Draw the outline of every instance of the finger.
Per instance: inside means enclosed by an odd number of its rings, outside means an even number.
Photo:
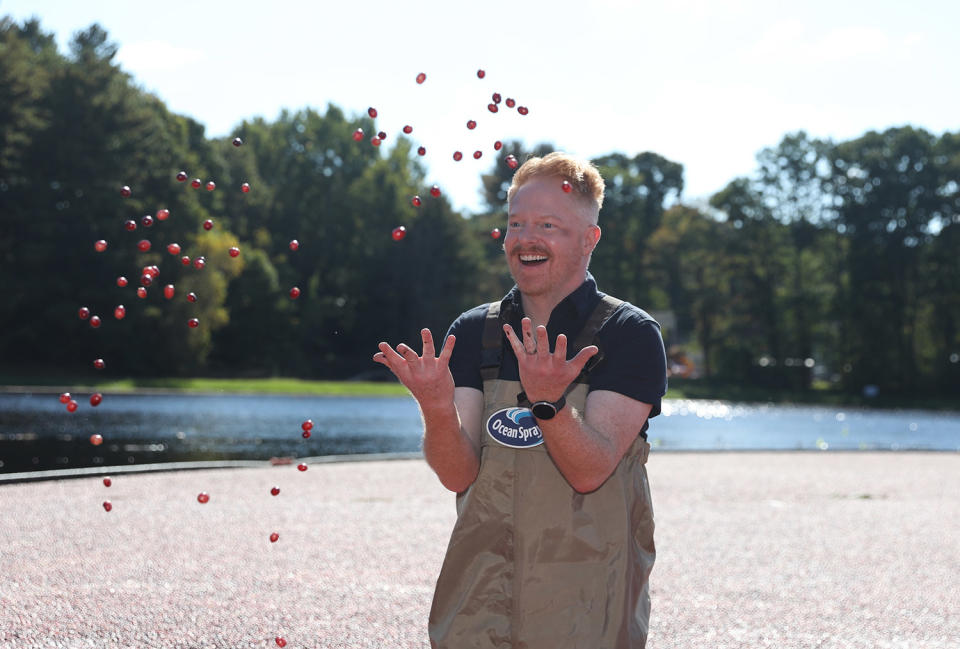
[[[518,359],[525,353],[524,347],[523,345],[517,336],[511,325],[506,324],[502,327],[514,352]]]
[[[571,367],[579,374],[589,359],[594,356],[599,352],[599,348],[595,345],[591,345],[582,349],[570,362]]]
[[[550,355],[550,348],[546,326],[541,325],[536,328],[536,350],[538,355],[545,356]]]
[[[532,320],[529,318],[523,318],[521,322],[521,327],[523,339],[523,346],[528,353],[531,353],[535,351],[535,341],[533,337],[533,333]]]
[[[449,335],[446,339],[443,347],[439,356],[439,361],[444,364],[448,364],[452,354],[456,340],[455,335]]]
[[[431,358],[435,357],[435,348],[431,332],[428,328],[421,329],[422,345],[422,356],[425,358]]]
[[[402,357],[408,361],[413,361],[418,360],[419,357],[414,350],[405,344],[403,342],[397,346],[397,350]]]
[[[567,352],[567,339],[565,334],[559,334],[556,341],[555,346],[554,355],[558,358],[565,361]]]
[[[383,353],[379,352],[374,354],[372,358],[373,361],[384,365],[389,366]]]
[[[401,362],[404,360],[402,356],[387,343],[382,341],[378,346],[388,364],[392,367],[392,363]]]

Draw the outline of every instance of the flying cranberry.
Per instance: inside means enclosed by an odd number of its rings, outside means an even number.
[[[112,509],[112,505],[110,501],[104,501],[102,505],[105,510],[105,511],[110,512]]]
[[[269,537],[271,542],[273,543],[277,542],[279,538],[279,534],[274,532]],[[286,644],[281,637],[277,639],[277,644],[282,647]]]
[[[508,166],[512,169],[516,169],[519,165],[518,161],[514,155],[510,154],[510,155],[506,156],[505,161]]]
[[[142,225],[145,227],[151,227],[154,223],[154,218],[150,215],[144,215],[141,220]]]
[[[105,487],[109,487],[112,486],[112,479],[109,477],[104,477],[103,479],[103,483]]]
[[[570,182],[566,180],[564,180],[561,185],[562,189],[565,193],[571,193],[573,188]]]
[[[279,495],[281,489],[277,486],[273,486],[270,491],[271,495],[275,496]]]
[[[117,286],[122,288],[127,286],[128,285],[128,281],[126,277],[124,276],[119,276],[116,281]]]
[[[106,240],[101,240],[95,241],[94,247],[97,252],[102,252],[106,250],[108,245]]]
[[[498,106],[494,103],[489,103],[488,106],[488,110],[492,113],[497,113],[499,109],[498,110]]]
[[[208,181],[206,184],[206,189],[211,192],[215,190],[216,186],[215,182],[213,181]]]
[[[96,315],[92,315],[90,319],[90,326],[93,328],[99,328],[101,321],[100,317]]]
[[[234,247],[229,248],[228,254],[232,257],[234,258],[239,256],[240,252],[239,248],[234,246]]]
[[[193,263],[194,267],[199,270],[205,268],[205,257],[201,256],[195,259]]]
[[[373,146],[380,146],[381,142],[381,139],[377,136],[373,136],[370,141]]]
[[[363,132],[362,128],[357,128],[352,135],[353,139],[358,142],[362,140],[364,136],[364,132]]]
[[[101,393],[95,393],[90,396],[90,402],[91,406],[95,407],[99,405],[102,401],[103,397]],[[100,437],[100,443],[102,443],[102,436],[97,435],[94,437]],[[95,445],[98,445],[98,442],[94,442]]]
[[[385,132],[383,131],[379,131],[377,135],[377,136],[381,141],[385,140],[387,136]]]
[[[150,250],[151,244],[149,240],[144,239],[139,241],[137,245],[138,249],[142,252],[146,252]]]
[[[415,207],[419,207],[422,205],[422,201],[419,195],[415,195],[411,200],[412,205]]]
[[[498,140],[494,142],[494,148],[497,152],[498,151],[502,148],[503,145],[501,141]]]
[[[138,287],[136,292],[139,299],[145,299],[147,296],[147,289],[141,286],[142,287]]]
[[[453,154],[453,159],[456,161],[460,161],[462,158],[462,153],[459,151],[455,151]]]
[[[527,107],[523,106],[519,106],[516,111],[521,115],[527,115],[529,111]]]
[[[482,151],[478,150],[476,150],[473,155],[474,159],[480,159],[482,156]]]
[[[430,190],[431,195],[436,198],[440,196],[441,195],[441,191],[438,185],[433,185]]]
[[[291,299],[296,299],[300,296],[301,292],[301,291],[297,286],[293,287],[289,290],[289,295]]]
[[[302,437],[305,439],[309,439],[311,436],[311,432],[306,430],[302,432]]]
[[[136,222],[132,220],[126,220],[124,223],[124,227],[127,231],[131,231],[131,232],[136,230],[137,226]]]
[[[299,245],[300,245],[297,239],[294,239],[289,242],[289,249],[292,251],[296,251],[299,249]]]
[[[197,497],[197,501],[202,504],[206,504],[209,500],[210,498],[208,493],[204,492],[200,492]]]
[[[421,146],[420,146],[417,151],[418,155],[422,156],[425,155],[426,151],[425,147]]]
[[[130,187],[128,186],[123,186],[120,191],[121,195],[125,198],[126,198],[130,197],[132,193]]]
[[[172,299],[175,294],[175,284],[169,284],[164,287],[163,293],[166,299]]]
[[[180,171],[176,176],[176,180],[179,182],[184,182],[187,180],[188,176],[186,172],[184,171]]]
[[[201,179],[200,178],[196,178],[191,181],[191,186],[196,189],[200,188],[203,184]]]
[[[71,399],[71,396],[69,392],[64,392],[66,393],[61,393],[59,397],[59,401],[63,404],[67,404]]]
[[[76,411],[78,407],[78,403],[74,400],[71,399],[67,404],[66,407],[67,411],[72,413]]]
[[[477,124],[476,121],[471,119],[472,120],[468,120],[466,124],[467,128],[471,130],[475,129]]]
[[[477,76],[479,79],[483,79],[485,76],[485,72],[483,69],[479,69],[477,72]]]
[[[424,82],[426,78],[426,74],[422,72],[417,75],[416,79],[416,83],[420,84],[424,83]]]
[[[181,248],[179,244],[175,243],[167,244],[167,250],[169,254],[176,256],[181,252]]]
[[[152,285],[154,279],[152,275],[148,273],[144,273],[140,278],[140,282],[143,287],[148,287]]]
[[[90,443],[94,446],[98,446],[103,443],[103,439],[102,435],[98,434],[92,434],[89,439]],[[93,404],[94,396],[99,396],[96,394],[91,396],[91,403],[96,406],[99,402],[97,400],[97,404]]]
[[[371,118],[376,118],[378,114],[377,110],[375,108],[371,107],[367,110],[368,114]]]
[[[159,276],[160,272],[159,271],[159,267],[155,265],[150,265],[143,268],[143,272],[152,276],[155,280]]]
[[[82,320],[87,320],[90,316],[90,312],[89,308],[85,307],[81,307],[78,311],[78,317]]]
[[[501,101],[501,97],[500,93],[496,92],[495,91],[492,95],[492,100],[494,104],[499,104]]]
[[[413,127],[409,125],[405,125],[402,129],[403,133],[408,134],[412,133]]]
[[[241,191],[244,193],[249,193],[250,189],[250,187],[249,183],[245,182],[241,184]]]
[[[232,142],[235,147],[240,147],[243,143],[242,139],[239,137],[235,137]]]
[[[119,305],[115,307],[114,314],[116,320],[121,320],[125,317],[126,313],[124,305]]]
[[[314,426],[314,422],[311,422],[313,421],[309,419],[302,422],[301,426],[302,430],[307,431],[308,431],[312,430]]]
[[[198,299],[196,294],[194,292],[190,292],[187,296],[187,300],[192,303],[196,303]]]
[[[188,326],[191,328],[197,328],[199,325],[199,319],[195,318],[192,318],[188,320]]]
[[[297,467],[299,471],[303,472],[307,471],[308,467],[306,463],[299,463]]]
[[[507,98],[505,102],[507,107],[509,108],[513,108],[516,104],[515,100],[511,98]]]
[[[95,369],[99,370],[103,370],[105,367],[105,362],[102,358],[98,358],[93,361],[93,365]]]
[[[399,226],[394,228],[392,232],[392,237],[394,241],[399,241],[403,239],[406,235],[406,230],[405,226]]]
[[[185,255],[181,257],[181,262],[183,266],[189,266],[191,262],[190,257]]]
[[[168,219],[170,215],[170,211],[164,208],[157,211],[156,217],[158,221],[164,221]]]
[[[499,228],[494,228],[491,232],[490,234],[493,239],[499,239],[501,235],[501,232]]]

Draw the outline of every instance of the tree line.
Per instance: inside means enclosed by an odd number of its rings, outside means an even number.
[[[75,34],[65,54],[35,19],[19,24],[6,17],[0,23],[0,279],[5,299],[0,304],[2,374],[12,377],[36,373],[99,377],[90,360],[103,357],[113,375],[291,375],[321,378],[373,377],[380,369],[369,361],[379,340],[416,342],[424,325],[439,335],[462,310],[503,295],[512,284],[492,228],[504,228],[506,191],[513,171],[502,158],[545,153],[564,143],[543,143],[530,150],[509,141],[482,177],[485,213],[469,216],[456,212],[445,198],[425,195],[425,171],[410,139],[398,137],[392,147],[360,145],[351,138],[356,128],[376,133],[376,122],[367,115],[349,116],[336,106],[282,112],[274,122],[255,117],[235,126],[243,145],[205,135],[203,125],[169,110],[114,62],[117,47],[98,24]],[[960,134],[934,134],[906,125],[836,143],[795,132],[758,154],[756,172],[733,181],[702,205],[683,202],[683,165],[651,152],[610,154],[594,159],[608,184],[600,223],[604,234],[590,266],[602,289],[662,316],[665,341],[674,359],[694,359],[699,375],[717,380],[807,390],[820,380],[854,393],[874,385],[883,393],[957,394],[960,372]],[[144,265],[161,269],[145,298],[135,296]],[[82,305],[103,318],[98,330],[76,316]],[[395,242],[389,233],[403,223],[407,237]],[[127,306],[122,322],[112,316],[117,303]],[[97,254],[92,242],[107,239],[109,249]],[[173,300],[162,295],[166,284],[176,286]],[[140,239],[151,240],[149,252],[136,248]],[[161,207],[171,214],[164,222],[155,219]],[[168,254],[170,243],[179,243],[181,255]],[[192,264],[199,255],[207,262],[201,271]]]

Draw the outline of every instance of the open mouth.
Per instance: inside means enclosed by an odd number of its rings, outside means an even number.
[[[525,266],[533,266],[545,263],[548,259],[548,257],[540,254],[521,254],[519,257],[521,264]]]

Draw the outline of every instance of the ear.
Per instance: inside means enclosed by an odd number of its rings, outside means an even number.
[[[591,254],[601,238],[601,230],[599,226],[595,224],[590,224],[584,232],[584,250],[587,255]]]

